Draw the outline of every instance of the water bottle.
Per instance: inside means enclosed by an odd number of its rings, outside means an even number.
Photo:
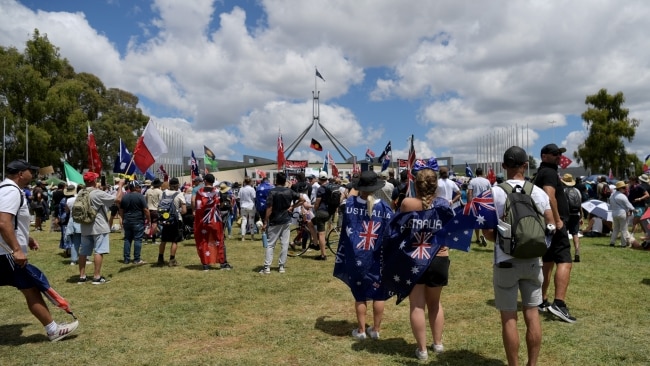
[[[263,248],[267,248],[268,246],[267,233],[268,232],[264,231],[262,233],[262,240]]]

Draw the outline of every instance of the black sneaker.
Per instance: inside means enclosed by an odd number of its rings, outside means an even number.
[[[108,282],[102,275],[101,277],[97,278],[93,278],[92,283],[94,285],[99,285],[104,284]]]
[[[570,323],[574,323],[576,322],[576,318],[570,315],[568,308],[566,306],[562,307],[561,307],[554,303],[550,306],[548,307],[548,311],[549,311],[564,321]]]
[[[89,281],[88,280],[87,277],[80,277],[77,282],[79,284],[84,284]]]
[[[484,236],[482,234],[480,237],[480,246],[485,247],[487,246],[487,242]]]
[[[545,301],[544,299],[542,303],[538,305],[538,310],[540,313],[549,311],[548,310],[548,308],[552,305],[548,302],[547,298]]]
[[[221,270],[232,270],[233,268],[230,264],[226,262],[226,263],[221,264],[220,267]]]
[[[320,255],[318,256],[317,256],[313,259],[316,260],[323,261],[327,260],[327,256]]]
[[[580,255],[575,255],[573,263],[574,262],[580,262]]]

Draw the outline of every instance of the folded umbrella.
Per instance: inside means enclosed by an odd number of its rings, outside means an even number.
[[[23,274],[16,276],[16,280],[26,288],[33,287],[37,287],[50,302],[59,308],[65,311],[75,319],[77,319],[73,313],[67,300],[60,295],[51,287],[47,278],[43,272],[34,265],[28,263],[23,267],[18,267],[15,274]]]
[[[598,200],[590,200],[586,201],[581,204],[582,208],[589,213],[593,215],[601,218],[607,221],[613,221],[611,212],[609,204],[603,201]]]

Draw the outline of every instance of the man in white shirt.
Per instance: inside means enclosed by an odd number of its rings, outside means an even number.
[[[485,191],[491,189],[491,185],[488,179],[483,177],[483,170],[480,166],[476,170],[476,177],[472,178],[468,184],[467,199],[468,204],[473,198],[478,196]],[[488,244],[487,243],[484,236],[479,235],[479,230],[477,229],[475,230],[476,238],[476,243],[484,247]]]
[[[460,189],[457,184],[453,181],[449,179],[449,171],[447,167],[441,167],[439,171],[438,187],[436,192],[436,196],[446,199],[449,203],[452,209],[453,209],[460,205],[460,197],[461,199]]]
[[[241,207],[241,240],[244,241],[246,232],[250,232],[251,236],[251,240],[255,240],[254,236],[255,216],[256,211],[255,208],[255,200],[256,194],[255,190],[251,185],[252,181],[250,177],[244,177],[243,186],[239,191],[239,199]]]
[[[539,356],[542,340],[542,332],[537,305],[542,302],[542,286],[543,278],[541,257],[527,259],[515,258],[505,254],[498,244],[495,244],[495,252],[493,270],[493,284],[495,296],[495,306],[500,312],[503,342],[509,365],[518,365],[519,337],[517,323],[517,304],[518,292],[521,292],[523,312],[527,329],[526,336],[526,341],[528,357],[528,365],[535,365]],[[525,183],[524,176],[528,162],[528,154],[518,146],[513,146],[504,153],[502,166],[506,171],[508,184],[513,187],[519,186],[523,187]],[[539,211],[543,213],[546,224],[554,222],[548,195],[537,186],[533,186],[531,195]],[[506,192],[498,186],[492,189],[498,217],[503,217],[506,200]],[[485,229],[484,234],[490,241],[495,241],[495,231]]]

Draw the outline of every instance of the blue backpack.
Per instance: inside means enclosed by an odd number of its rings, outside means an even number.
[[[274,188],[274,186],[267,182],[264,182],[257,187],[256,192],[256,202],[255,200],[256,209],[262,218],[264,217],[266,211],[267,205],[267,198],[270,190]]]
[[[58,215],[59,223],[62,225],[67,225],[69,219],[69,215],[67,211],[66,212],[67,204],[67,198],[65,197],[63,198],[62,198],[59,204],[58,211]]]

